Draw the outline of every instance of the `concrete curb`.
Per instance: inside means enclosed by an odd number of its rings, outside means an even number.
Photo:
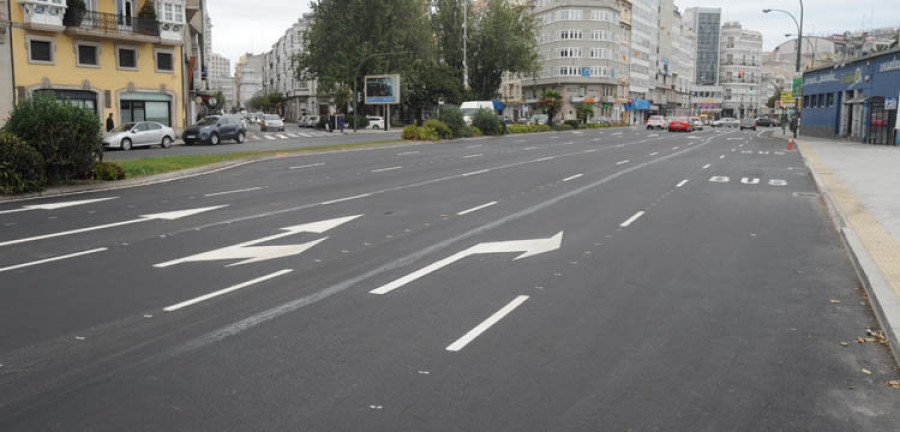
[[[5,203],[79,194],[129,188],[161,183],[189,178],[213,173],[257,162],[290,157],[301,157],[316,154],[328,154],[352,151],[362,151],[374,149],[396,148],[427,144],[432,142],[407,141],[382,145],[353,147],[345,150],[338,149],[314,151],[302,151],[296,152],[286,149],[284,154],[277,153],[247,157],[154,175],[117,181],[51,188],[39,193],[10,196],[0,195],[0,203]]]
[[[797,150],[809,172],[813,178],[821,198],[849,256],[859,280],[865,290],[878,324],[888,340],[888,346],[896,366],[900,366],[900,341],[896,338],[900,331],[900,300],[886,281],[881,271],[870,255],[854,229],[847,223],[847,219],[833,200],[827,186],[809,162],[801,147],[797,145]]]

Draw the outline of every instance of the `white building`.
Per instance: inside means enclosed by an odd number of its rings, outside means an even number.
[[[265,55],[264,84],[265,93],[277,92],[285,96],[286,101],[282,114],[287,121],[296,122],[302,117],[309,115],[327,114],[329,109],[328,105],[320,106],[316,93],[315,80],[297,80],[297,56],[304,52],[303,36],[312,18],[312,14],[305,14],[285,32]]]
[[[659,20],[660,0],[634,0],[632,7],[631,23],[630,66],[630,78],[629,97],[632,101],[630,109],[634,121],[641,123],[645,122],[651,108],[651,91],[656,85],[656,69],[658,61]]]
[[[235,68],[235,77],[237,84],[237,91],[239,104],[239,108],[250,109],[249,104],[250,99],[255,96],[262,95],[264,90],[263,83],[263,79],[265,60],[265,55],[255,55],[248,53],[241,57]]]
[[[696,39],[691,28],[683,23],[682,15],[674,5],[673,0],[660,0],[658,43],[658,56],[655,72],[655,88],[651,90],[651,112],[667,115],[685,116],[690,115],[690,92],[693,85],[694,77],[693,52],[695,48]]]
[[[211,78],[224,78],[231,77],[231,63],[229,59],[217,53],[213,53],[210,57],[208,63],[208,76]]]
[[[723,25],[721,30],[720,51],[720,82],[724,90],[723,115],[742,118],[746,115],[756,115],[761,96],[762,66],[763,57],[762,50],[762,33],[755,31],[746,30],[737,22],[728,22]]]

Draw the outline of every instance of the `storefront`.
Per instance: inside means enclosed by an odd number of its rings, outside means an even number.
[[[37,89],[32,93],[36,95],[48,95],[54,97],[58,100],[64,100],[79,107],[91,110],[94,114],[98,114],[98,106],[97,101],[98,95],[94,91],[84,90],[54,89]]]
[[[160,123],[167,126],[172,126],[172,96],[162,93],[138,92],[124,92],[119,95],[119,118],[121,122],[151,121]]]
[[[803,93],[801,115],[801,134],[831,138],[836,137],[874,144],[897,144],[897,101],[900,96],[900,50],[893,50],[842,64],[825,67],[805,72],[803,78]]]

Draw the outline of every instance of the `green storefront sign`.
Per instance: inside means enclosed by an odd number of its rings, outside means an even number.
[[[793,83],[792,88],[794,98],[798,98],[802,97],[803,79],[802,77],[794,77],[793,79]]]

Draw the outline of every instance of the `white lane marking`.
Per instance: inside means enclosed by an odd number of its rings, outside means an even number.
[[[786,154],[784,152],[776,151],[773,153],[776,155],[782,155]]]
[[[32,205],[27,205],[17,209],[0,211],[0,214],[4,214],[35,210],[55,210],[68,207],[88,204],[110,200],[119,198],[117,197],[106,197],[108,198],[103,198],[83,200],[62,202]]]
[[[658,152],[652,152],[654,153],[650,153],[649,156],[655,156],[659,154]]]
[[[740,144],[739,147],[743,147],[744,145],[745,144]]]
[[[294,169],[299,169],[316,167],[323,166],[326,164],[324,163],[315,163],[311,164],[296,166],[289,167],[289,169],[293,170]]]
[[[743,138],[727,138],[728,141],[737,140],[743,140]]]
[[[485,156],[482,154],[473,154],[475,155],[471,155],[463,156],[463,158],[472,158]]]
[[[583,176],[583,174],[577,174],[566,178],[561,181],[566,182],[567,182],[578,178]]]
[[[677,150],[681,147],[677,146],[675,146],[671,148],[673,149],[671,150]]]
[[[726,176],[714,176],[709,179],[710,182],[723,183],[728,183],[730,180],[730,178]]]
[[[146,215],[142,215],[137,219],[130,220],[78,229],[60,232],[38,236],[13,240],[2,242],[0,246],[5,246],[47,239],[65,236],[116,227],[126,225],[162,219],[163,220],[174,220],[200,213],[227,207],[227,205],[214,206],[185,210],[168,212]]]
[[[460,175],[463,177],[480,174],[489,172],[491,170],[489,169],[485,169],[477,171],[468,173],[467,173]]]
[[[560,144],[562,146],[566,146],[576,144],[573,142],[568,142]]]
[[[643,211],[639,211],[628,219],[622,223],[619,226],[624,228],[627,227],[639,218],[645,214],[645,212]]]
[[[620,136],[624,134],[622,132],[618,132],[616,133],[611,134],[615,136]]]
[[[76,257],[91,254],[108,250],[109,249],[105,247],[90,250],[69,254],[35,261],[11,266],[0,268],[0,272],[3,272],[42,264]]]
[[[615,164],[617,165],[621,165],[629,162],[629,160],[622,160],[624,161],[620,161]]]
[[[677,188],[681,188],[684,185],[689,181],[688,179],[684,179],[676,185]]]
[[[554,157],[550,156],[552,157],[546,157],[537,159],[532,162],[537,162],[546,161],[554,159]]]
[[[164,308],[163,310],[167,312],[175,311],[191,305],[238,290],[282,275],[292,272],[292,269],[286,269],[236,285],[198,297]]]
[[[602,139],[600,138],[594,138],[593,141],[599,141]]]
[[[707,164],[703,166],[702,169],[708,169],[711,165],[712,164]]]
[[[492,202],[485,204],[459,212],[456,214],[461,216],[470,213],[489,207],[494,205],[497,204],[497,201],[492,201]]]
[[[588,149],[590,150],[586,150],[581,153],[590,153],[600,150],[598,149]]]
[[[724,159],[725,157],[725,155],[721,155],[720,154],[719,159]]]
[[[260,136],[255,134],[251,134],[246,137],[250,140],[256,140],[260,139]]]
[[[523,150],[533,150],[539,148],[537,147],[527,147],[525,148],[521,149]]]
[[[277,139],[273,136],[266,134],[268,135],[263,135],[264,138],[269,140],[273,140]]]
[[[298,136],[292,133],[286,133],[286,135],[292,138],[297,138]]]
[[[625,146],[625,144],[619,144],[614,147],[618,148],[621,148]]]
[[[310,138],[308,137],[313,137],[313,135],[311,135],[304,133],[299,133],[298,131],[298,135],[299,135],[303,137]]]
[[[420,153],[420,151],[406,151],[408,152],[403,152],[396,154],[399,156],[409,155],[416,154]]]
[[[494,325],[527,300],[530,297],[526,295],[520,295],[512,301],[479,324],[471,330],[445,348],[448,351],[458,352],[484,332]]]
[[[468,145],[464,148],[476,148],[481,147],[484,145],[482,144],[474,144],[472,145]]]
[[[250,187],[252,188],[247,188],[243,189],[235,190],[220,192],[205,194],[204,197],[210,197],[230,194],[244,192],[254,191],[263,189],[265,187]]]
[[[735,152],[737,150],[733,148],[732,147],[731,152]]]
[[[397,166],[393,167],[377,169],[370,171],[372,173],[376,173],[390,171],[400,169],[402,169],[402,166]]]
[[[787,181],[780,179],[772,179],[770,180],[769,181],[769,185],[774,186],[787,186]]]
[[[656,134],[650,134],[646,136],[649,138],[653,137],[657,137],[660,135]]]
[[[367,197],[373,195],[370,193],[365,193],[367,194],[362,194],[360,195],[343,198],[327,201],[319,203],[319,205],[327,205],[346,201]]]

